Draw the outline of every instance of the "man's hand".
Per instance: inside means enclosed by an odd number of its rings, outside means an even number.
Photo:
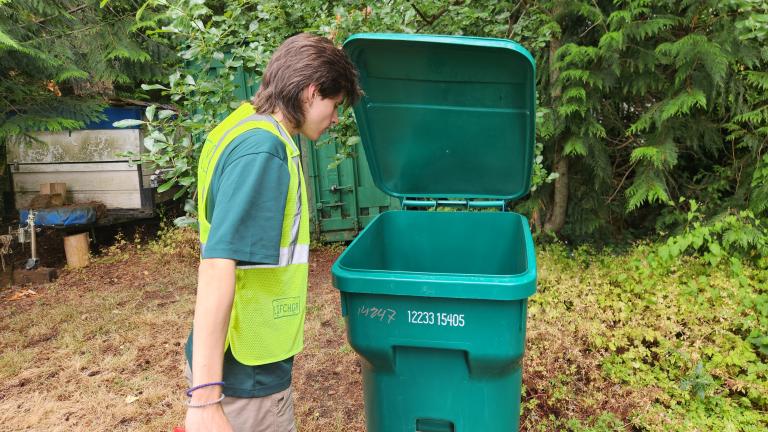
[[[199,408],[188,408],[185,420],[185,432],[234,432],[224,413],[220,403],[210,406]]]

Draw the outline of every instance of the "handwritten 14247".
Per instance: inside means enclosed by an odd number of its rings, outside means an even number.
[[[373,319],[378,319],[382,322],[391,323],[395,319],[396,315],[396,311],[388,308],[381,308],[375,307],[361,306],[358,311],[358,314],[369,317]]]

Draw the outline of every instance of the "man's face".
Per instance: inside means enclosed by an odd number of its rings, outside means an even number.
[[[343,96],[339,95],[335,97],[327,98],[323,98],[315,89],[313,85],[306,89],[307,96],[304,108],[305,108],[304,123],[298,131],[311,140],[316,141],[322,134],[327,129],[338,122],[338,107],[343,101]]]

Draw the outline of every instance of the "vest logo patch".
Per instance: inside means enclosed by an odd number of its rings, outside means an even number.
[[[273,308],[273,318],[276,319],[292,316],[299,315],[301,310],[300,303],[300,297],[287,297],[273,300],[272,304]]]

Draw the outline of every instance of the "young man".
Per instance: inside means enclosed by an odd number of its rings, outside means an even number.
[[[187,342],[188,377],[191,381],[186,422],[186,432],[232,432],[295,431],[291,387],[292,357],[302,349],[308,269],[309,228],[306,188],[300,161],[299,149],[291,137],[299,133],[311,140],[317,140],[326,129],[338,121],[337,112],[340,103],[354,104],[360,96],[356,71],[342,50],[324,38],[307,34],[299,34],[288,39],[276,50],[265,71],[259,90],[250,104],[244,104],[225,119],[207,137],[200,157],[198,173],[198,204],[202,252],[192,334]]]

